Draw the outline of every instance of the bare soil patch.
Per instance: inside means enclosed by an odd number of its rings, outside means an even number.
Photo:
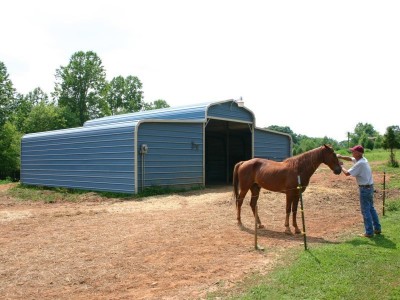
[[[93,193],[85,194],[85,200],[78,203],[56,203],[48,204],[29,201],[21,202],[9,196],[4,184],[0,189],[0,298],[12,299],[203,299],[208,292],[231,287],[253,272],[268,273],[281,258],[283,251],[288,248],[304,249],[302,235],[289,236],[284,233],[285,195],[262,190],[259,202],[259,214],[266,228],[258,230],[258,242],[267,249],[263,252],[254,250],[254,223],[247,195],[242,211],[243,229],[236,225],[236,210],[230,186],[207,188],[201,191],[147,198],[142,201],[124,201],[100,198]],[[307,239],[310,249],[321,243],[335,243],[345,235],[362,232],[362,223],[358,201],[358,192],[354,178],[333,175],[329,170],[321,166],[313,176],[310,184],[303,196],[305,208]],[[382,197],[378,190],[375,202],[377,209],[381,213]],[[301,225],[301,216],[299,212],[297,222]],[[382,178],[375,178],[378,184]]]

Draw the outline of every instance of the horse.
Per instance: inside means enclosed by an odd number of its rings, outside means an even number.
[[[342,170],[341,165],[332,147],[325,144],[322,146],[305,152],[296,156],[290,157],[281,162],[259,158],[255,158],[245,161],[241,161],[235,164],[233,175],[233,183],[234,195],[236,200],[237,216],[238,225],[242,225],[241,220],[241,208],[244,199],[249,189],[251,190],[251,198],[250,205],[259,228],[264,228],[256,210],[255,211],[261,188],[275,192],[286,193],[286,206],[285,233],[292,234],[289,225],[289,219],[291,211],[292,213],[292,223],[296,234],[302,233],[297,225],[296,217],[300,192],[304,192],[309,183],[311,177],[319,166],[323,163],[327,165],[336,175],[340,174]],[[301,186],[299,190],[298,177],[300,175]]]

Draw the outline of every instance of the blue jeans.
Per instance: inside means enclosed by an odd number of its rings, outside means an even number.
[[[360,206],[365,228],[365,233],[369,235],[374,235],[374,230],[381,231],[381,226],[379,220],[378,215],[374,207],[374,201],[373,203],[374,195],[374,190],[373,186],[369,187],[359,187],[360,197]]]

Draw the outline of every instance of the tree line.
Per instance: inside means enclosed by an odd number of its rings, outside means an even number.
[[[55,72],[55,84],[53,92],[48,96],[39,86],[25,95],[17,92],[7,71],[6,65],[0,61],[0,179],[9,176],[15,178],[19,176],[20,160],[20,142],[23,134],[76,127],[81,126],[88,120],[106,116],[169,107],[168,103],[161,99],[146,103],[144,100],[141,82],[137,76],[130,75],[126,77],[118,76],[107,81],[105,68],[97,54],[92,51],[80,51],[73,54],[66,66],[61,66]],[[327,137],[321,138],[311,138],[304,135],[296,134],[288,127],[272,125],[268,129],[290,134],[293,141],[293,151],[294,155],[310,150],[324,144],[330,144],[336,149],[347,147],[356,144],[361,144],[368,149],[380,148],[391,149],[392,164],[397,163],[394,154],[394,149],[400,148],[400,131],[399,126],[389,126],[385,134],[381,136],[370,123],[358,123],[353,132],[349,132],[347,141],[337,141]]]
[[[389,165],[393,167],[399,167],[399,164],[395,156],[395,149],[400,149],[400,127],[397,125],[388,126],[384,135],[380,135],[374,128],[372,124],[366,123],[358,123],[355,127],[353,132],[349,131],[347,140],[339,141],[326,137],[320,138],[314,138],[294,133],[288,126],[282,126],[272,125],[266,128],[268,129],[288,134],[292,137],[293,145],[293,154],[296,155],[313,149],[323,144],[330,144],[336,149],[350,148],[352,146],[359,144],[368,150],[379,149],[386,149],[390,150]]]
[[[137,76],[130,75],[126,77],[120,76],[114,77],[110,81],[106,81],[106,72],[101,60],[95,52],[91,51],[85,52],[80,51],[73,54],[66,66],[60,66],[55,73],[55,84],[53,92],[48,96],[39,86],[25,95],[17,92],[12,83],[5,64],[0,61],[0,178],[8,176],[13,177],[19,172],[20,162],[20,142],[23,134],[76,127],[81,126],[88,120],[101,117],[139,111],[170,107],[165,100],[159,99],[152,102],[145,102],[143,97],[142,84]]]

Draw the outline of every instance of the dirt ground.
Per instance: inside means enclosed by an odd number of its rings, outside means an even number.
[[[164,196],[151,197],[141,201],[128,201],[100,198],[94,193],[85,194],[79,203],[57,203],[48,204],[29,201],[22,202],[10,197],[7,190],[11,185],[0,185],[0,298],[5,299],[204,299],[208,292],[232,288],[246,276],[254,272],[268,273],[281,260],[285,249],[294,247],[300,251],[304,250],[303,235],[288,235],[284,233],[285,195],[262,190],[259,202],[259,214],[266,228],[258,230],[258,242],[266,251],[254,251],[254,223],[247,195],[242,211],[243,228],[237,226],[231,186],[210,187],[200,191]],[[320,243],[334,243],[346,236],[361,233],[363,229],[358,200],[358,192],[354,178],[334,174],[322,165],[311,178],[311,183],[303,195],[306,221],[307,242],[310,249]],[[375,203],[380,215],[382,210],[382,196],[379,190],[381,179],[374,176],[377,190]],[[301,213],[298,213],[298,223],[301,227]]]

